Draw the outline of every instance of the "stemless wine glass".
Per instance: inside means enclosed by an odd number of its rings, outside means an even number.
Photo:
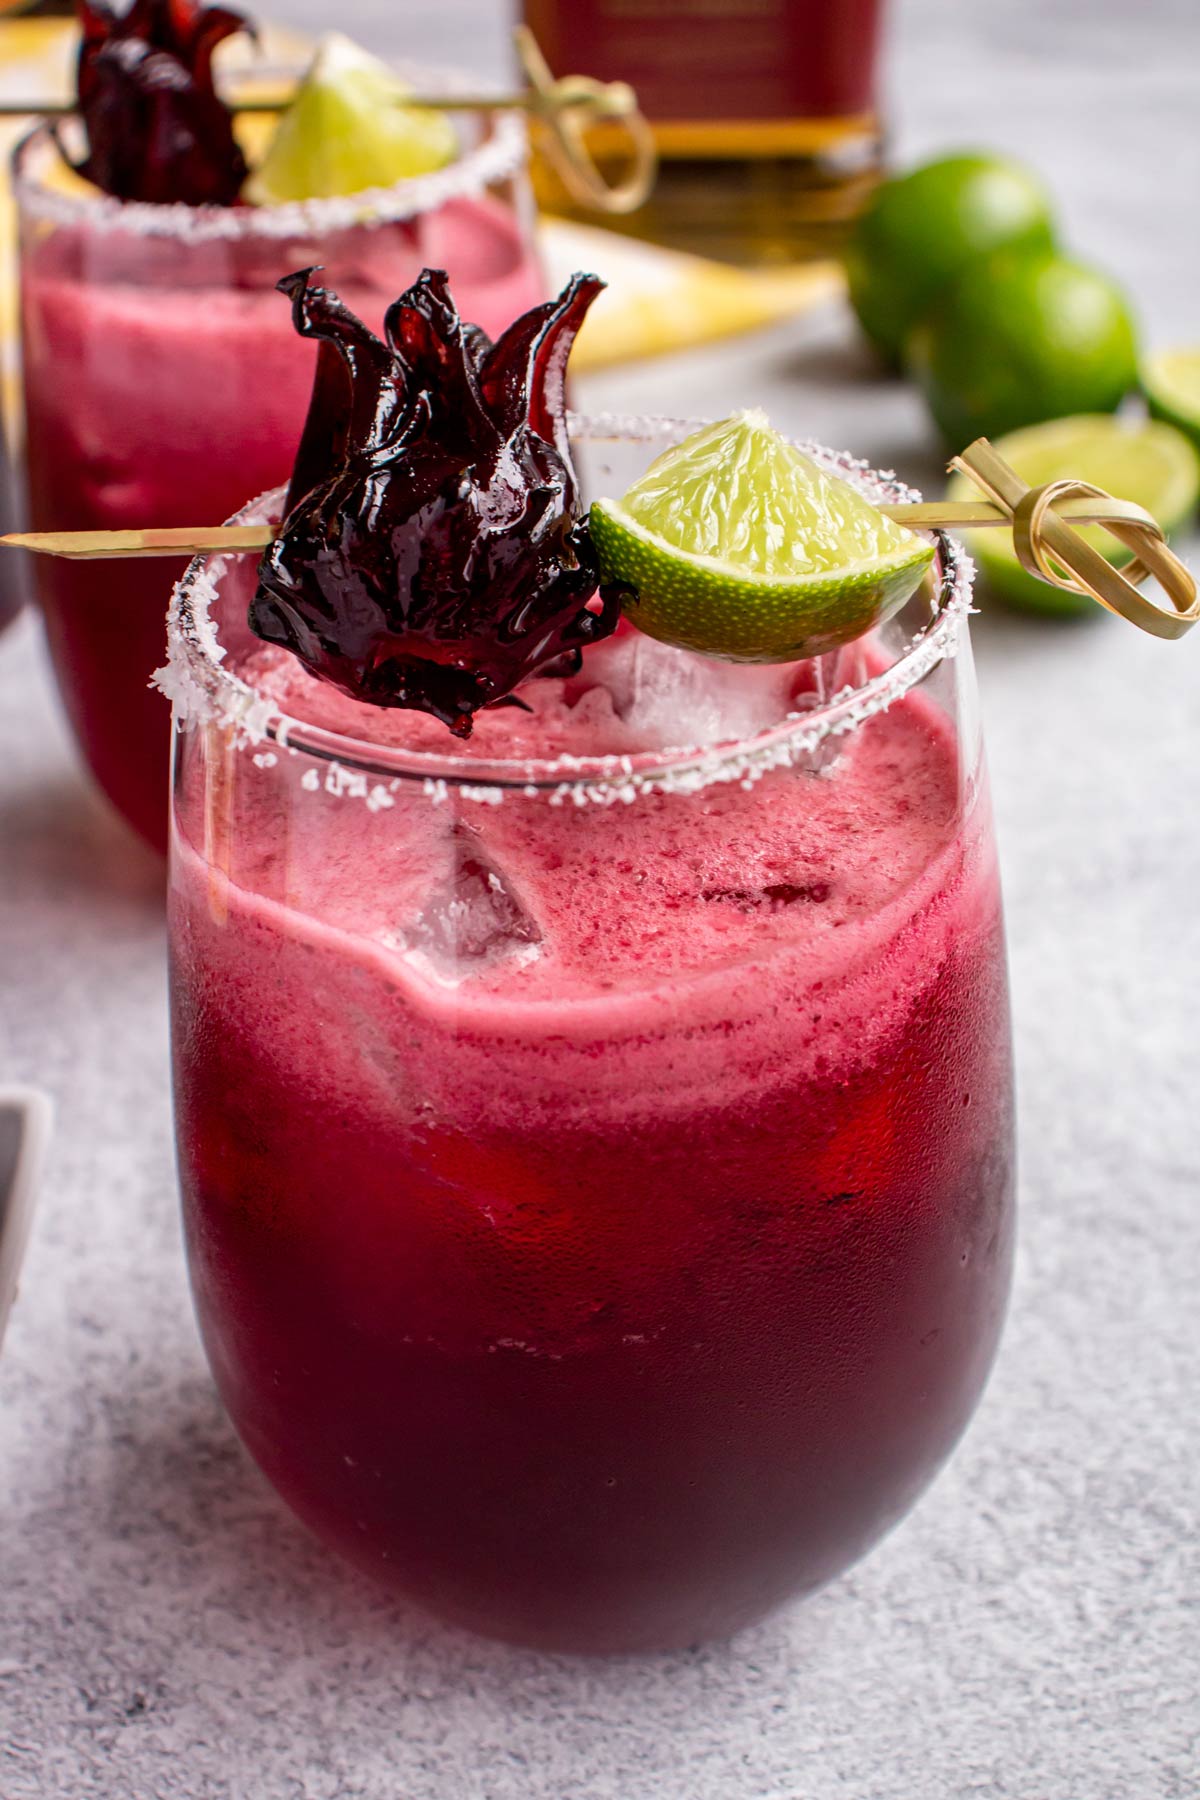
[[[362,1567],[450,1619],[501,1638],[568,1650],[642,1650],[722,1636],[843,1571],[908,1510],[950,1451],[978,1400],[997,1342],[1011,1271],[1013,1138],[1008,1007],[1000,899],[968,641],[969,567],[945,539],[932,588],[870,639],[820,663],[745,672],[625,632],[588,652],[580,676],[525,689],[533,709],[484,716],[466,747],[426,721],[349,702],[248,636],[253,558],[197,559],[175,595],[166,682],[176,702],[170,904],[175,1092],[187,1246],[198,1318],[218,1387],[248,1450],[303,1521]],[[686,428],[623,422],[624,444],[584,426],[613,491]],[[826,452],[813,453],[877,497],[911,497]]]
[[[482,122],[459,114],[463,153],[442,171],[355,196],[268,207],[191,207],[125,203],[70,186],[50,127],[35,128],[15,152],[14,181],[19,217],[30,514],[37,529],[215,524],[253,493],[287,479],[311,392],[313,348],[297,341],[277,279],[301,266],[318,264],[358,314],[377,327],[387,306],[426,265],[448,269],[463,315],[493,335],[545,295],[533,241],[524,123],[501,113]],[[165,846],[169,713],[147,682],[162,657],[165,611],[172,583],[185,566],[160,560],[69,563],[42,558],[36,578],[58,685],[79,746],[102,790],[147,841]],[[414,87],[454,97],[445,77],[409,70]]]

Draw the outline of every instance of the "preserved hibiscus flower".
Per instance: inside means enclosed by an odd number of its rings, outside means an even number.
[[[279,535],[263,560],[249,622],[259,637],[290,648],[310,670],[359,700],[431,713],[462,737],[470,734],[474,712],[509,695],[520,682],[550,665],[559,673],[577,666],[581,649],[616,629],[621,592],[597,593],[596,569],[567,439],[564,376],[568,353],[588,308],[603,285],[595,276],[576,275],[558,298],[520,317],[495,343],[459,318],[443,271],[427,270],[388,311],[382,340],[305,270],[283,279],[299,333],[321,340],[314,389]]]
[[[106,192],[123,200],[168,203],[231,205],[237,198],[249,170],[233,133],[231,115],[214,90],[212,54],[219,41],[252,26],[236,11],[198,5],[195,0],[137,0],[124,12],[104,0],[79,0],[78,11],[83,34],[77,66],[78,103],[87,132],[88,152],[77,170]]]

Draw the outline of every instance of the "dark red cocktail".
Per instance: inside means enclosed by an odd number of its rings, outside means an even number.
[[[999,1332],[1010,1273],[1012,1107],[1004,949],[991,825],[971,713],[962,580],[933,627],[887,626],[857,666],[858,693],[818,707],[813,666],[735,669],[625,633],[588,653],[582,674],[524,688],[530,711],[486,711],[452,759],[436,720],[363,706],[310,679],[285,652],[251,645],[240,622],[254,577],[234,566],[215,602],[232,669],[293,723],[288,742],[237,746],[221,719],[247,697],[185,639],[194,598],[183,595],[177,656],[208,696],[178,739],[171,910],[176,1088],[187,1237],[198,1312],[222,1396],[250,1451],[302,1519],[370,1572],[459,1622],[505,1638],[576,1650],[641,1649],[725,1634],[843,1570],[905,1512],[950,1451],[979,1397]],[[690,760],[665,751],[689,734],[744,741]]]
[[[18,150],[16,185],[21,212],[22,306],[31,524],[38,529],[96,529],[213,524],[290,472],[312,385],[313,348],[297,340],[275,281],[303,263],[320,264],[363,315],[377,324],[386,305],[426,263],[452,270],[465,313],[494,335],[542,296],[542,282],[526,221],[511,205],[476,188],[523,180],[522,133],[505,127],[501,141],[489,140],[438,175],[397,186],[389,213],[348,198],[269,208],[169,207],[59,191],[61,163],[43,131]],[[185,564],[162,559],[81,563],[41,558],[35,571],[56,677],[76,738],[98,784],[139,833],[158,848],[165,843],[169,713],[148,680],[164,657],[166,601]]]

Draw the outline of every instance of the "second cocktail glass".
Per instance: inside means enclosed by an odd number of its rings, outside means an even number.
[[[19,214],[30,516],[35,530],[215,524],[246,498],[287,478],[312,389],[313,348],[297,340],[275,280],[300,265],[317,263],[361,316],[376,326],[387,303],[427,264],[449,270],[464,314],[493,336],[544,295],[533,243],[523,124],[499,114],[482,127],[461,117],[464,153],[447,169],[362,196],[269,207],[198,208],[125,203],[65,185],[61,157],[49,127],[38,127],[16,151],[14,178]],[[148,679],[162,659],[165,610],[172,582],[184,567],[160,560],[76,563],[39,559],[36,576],[57,682],[78,744],[99,786],[145,840],[165,845],[168,712]],[[442,82],[414,73],[422,92],[442,92]]]
[[[217,1383],[245,1444],[298,1515],[371,1574],[462,1624],[505,1638],[568,1650],[640,1650],[724,1635],[843,1571],[908,1509],[950,1451],[979,1398],[999,1334],[1012,1257],[1012,1089],[1001,907],[966,625],[970,575],[947,545],[938,585],[864,643],[816,663],[742,669],[665,647],[629,629],[586,653],[581,674],[527,683],[517,706],[481,714],[465,749],[434,720],[352,702],[247,635],[252,559],[195,563],[174,604],[170,682],[177,708],[170,915],[176,1100],[186,1236],[198,1315]],[[616,487],[684,428],[591,445]]]

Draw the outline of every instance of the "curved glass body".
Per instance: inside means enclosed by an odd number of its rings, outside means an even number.
[[[293,332],[287,301],[274,290],[279,276],[314,263],[368,323],[379,328],[384,310],[426,264],[448,269],[462,313],[493,335],[544,295],[533,245],[521,125],[509,118],[445,172],[365,196],[273,208],[201,209],[130,204],[63,193],[59,157],[45,127],[26,138],[16,155],[30,520],[36,530],[208,524],[221,520],[253,494],[287,479],[307,407],[315,351]],[[58,685],[78,743],[101,789],[142,836],[160,849],[165,846],[169,715],[148,680],[163,656],[165,611],[171,588],[186,564],[160,560],[72,563],[42,557],[35,573]]]
[[[0,633],[18,617],[27,597],[28,573],[25,555],[9,551],[0,561]],[[0,532],[8,532],[19,528],[15,512],[15,493],[7,430],[0,421]]]
[[[196,565],[176,604],[172,679],[177,701],[170,912],[175,1085],[187,1245],[198,1317],[220,1392],[249,1450],[301,1519],[371,1573],[459,1623],[502,1638],[575,1651],[641,1650],[722,1636],[843,1571],[907,1510],[949,1453],[978,1400],[998,1338],[1010,1272],[1013,1140],[1008,1011],[999,891],[966,634],[964,577],[913,637],[915,611],[827,665],[736,672],[626,633],[588,653],[583,676],[526,687],[534,714],[505,709],[480,720],[472,752],[446,757],[444,729],[355,706],[249,646],[242,621],[253,574],[243,558],[214,573]],[[742,741],[673,753],[663,747],[733,730]],[[210,596],[225,671],[196,623]]]

